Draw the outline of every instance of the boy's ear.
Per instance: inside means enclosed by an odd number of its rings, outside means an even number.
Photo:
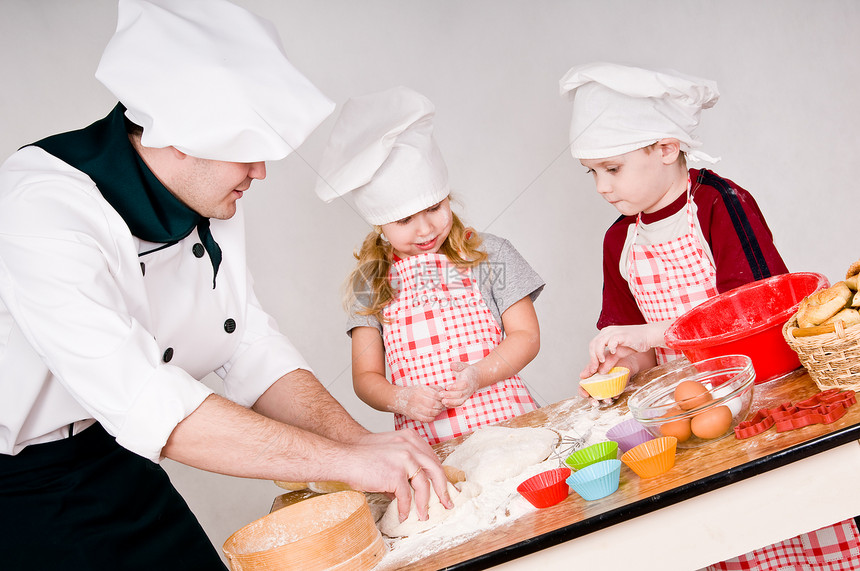
[[[669,165],[674,163],[680,157],[680,143],[678,139],[672,138],[665,138],[658,141],[658,146],[660,150],[663,164]]]

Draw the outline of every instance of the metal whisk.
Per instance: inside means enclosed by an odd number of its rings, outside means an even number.
[[[578,450],[585,447],[587,441],[592,431],[590,427],[583,436],[575,429],[571,430],[577,436],[572,436],[568,435],[562,436],[559,444],[550,456],[556,458],[559,463],[559,468],[567,465],[563,462],[569,455]]]

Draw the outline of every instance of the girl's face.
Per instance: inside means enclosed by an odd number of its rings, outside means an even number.
[[[448,236],[453,224],[453,217],[448,197],[440,202],[411,216],[381,226],[382,233],[391,244],[396,255],[401,258],[428,253],[437,253]]]
[[[662,148],[658,146],[649,152],[643,148],[613,157],[601,159],[580,159],[581,164],[587,168],[589,173],[593,175],[598,193],[622,214],[628,216],[653,212],[671,203],[677,197],[673,192],[673,185],[676,181],[675,170],[666,167],[662,154]]]

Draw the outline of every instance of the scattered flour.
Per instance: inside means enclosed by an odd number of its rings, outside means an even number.
[[[551,451],[549,458],[526,467],[517,474],[500,481],[483,481],[479,494],[453,509],[444,522],[422,533],[394,539],[383,536],[389,551],[374,571],[388,571],[424,559],[444,550],[464,543],[482,532],[510,522],[536,509],[516,491],[517,486],[530,477],[547,470],[563,466],[563,460],[574,450],[606,440],[605,433],[615,425],[630,417],[625,407],[589,405],[584,399],[574,398],[554,406],[542,426],[556,431],[562,436],[561,443]]]

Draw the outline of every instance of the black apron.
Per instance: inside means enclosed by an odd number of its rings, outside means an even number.
[[[71,438],[27,447],[16,456],[0,455],[0,566],[5,571],[196,571],[225,570],[222,559],[160,465],[122,448],[100,425],[96,424]]]

